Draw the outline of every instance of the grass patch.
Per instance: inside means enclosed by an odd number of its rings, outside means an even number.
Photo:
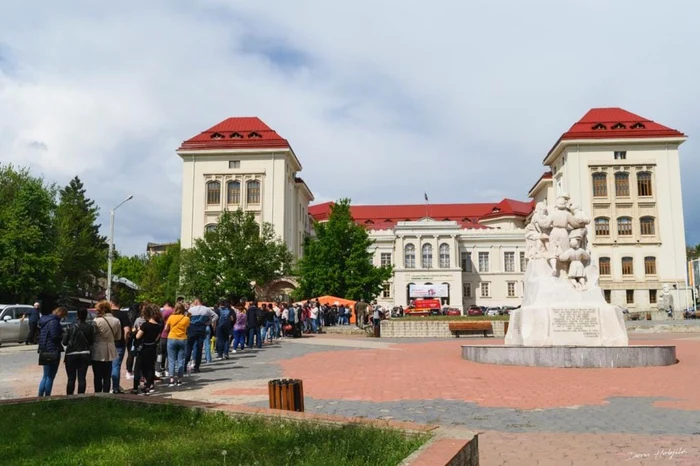
[[[103,398],[85,398],[74,400],[60,400],[5,406],[0,406],[0,430],[6,437],[0,445],[0,462],[5,465],[24,464],[63,465],[286,465],[396,465],[427,441],[429,435],[407,435],[400,431],[364,426],[342,426],[268,419],[250,416],[232,417],[223,413],[189,409],[174,405],[153,405],[121,402]]]
[[[437,321],[509,321],[509,315],[504,315],[502,316],[423,316],[416,316],[399,318],[391,319],[397,321],[422,321],[426,320]]]

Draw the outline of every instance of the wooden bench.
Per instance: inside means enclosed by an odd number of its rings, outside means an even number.
[[[493,330],[491,322],[485,321],[467,321],[463,322],[449,322],[449,330],[455,334],[458,339],[461,333],[464,332],[475,332],[473,331],[483,332],[484,337],[486,337],[488,332]]]

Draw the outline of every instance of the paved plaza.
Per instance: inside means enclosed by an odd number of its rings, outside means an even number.
[[[575,369],[514,367],[482,365],[460,359],[461,344],[503,344],[503,339],[466,338],[445,340],[380,340],[358,336],[323,335],[282,341],[259,350],[249,350],[233,355],[231,359],[204,365],[201,374],[191,377],[182,388],[157,387],[158,396],[252,406],[267,407],[267,382],[274,378],[298,378],[304,381],[306,411],[320,413],[463,426],[480,433],[480,456],[482,465],[527,465],[700,464],[700,390],[695,384],[700,378],[700,334],[631,334],[631,344],[673,344],[677,346],[679,364],[667,367],[624,369]],[[34,396],[41,375],[34,350],[21,346],[0,347],[0,397]],[[60,370],[54,388],[54,394],[64,394],[65,374]]]

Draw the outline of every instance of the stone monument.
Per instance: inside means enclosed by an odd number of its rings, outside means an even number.
[[[592,220],[580,207],[572,204],[567,193],[557,196],[554,207],[538,202],[529,224],[525,228],[527,266],[524,278],[524,294],[521,308],[512,311],[504,346],[492,345],[466,345],[462,347],[463,358],[482,363],[558,367],[628,367],[670,365],[676,363],[675,346],[630,346],[621,308],[607,303],[598,282],[599,275],[588,244],[588,226]]]
[[[621,309],[606,302],[603,293],[598,284],[598,270],[592,262],[587,239],[587,227],[591,219],[577,206],[572,206],[568,195],[562,194],[556,200],[555,207],[548,207],[541,203],[537,205],[530,224],[526,228],[527,252],[528,263],[524,279],[524,295],[521,308],[512,311],[505,345],[525,346],[628,346],[628,339]]]

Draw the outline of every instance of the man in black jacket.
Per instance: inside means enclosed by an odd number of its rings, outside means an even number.
[[[258,348],[262,348],[262,342],[260,336],[260,327],[258,323],[258,315],[263,313],[257,306],[257,301],[253,300],[247,310],[246,316],[247,320],[246,326],[248,333],[248,346],[253,348],[253,341],[255,338],[256,345]]]

